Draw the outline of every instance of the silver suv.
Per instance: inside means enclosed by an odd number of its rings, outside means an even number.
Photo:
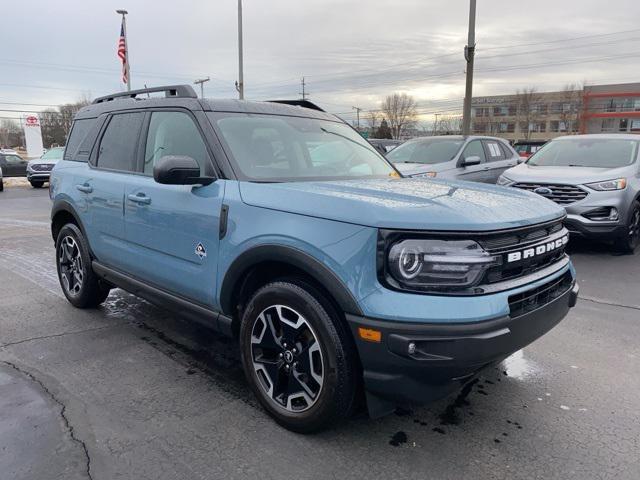
[[[603,240],[613,240],[621,251],[632,253],[640,242],[640,169],[639,152],[640,136],[627,134],[596,134],[559,137],[548,143],[526,162],[508,170],[499,179],[497,184],[529,190],[548,198],[563,206],[568,214],[565,224],[571,233],[586,237]]]
[[[443,179],[454,179],[495,184],[499,176],[507,169],[515,165],[521,160],[518,154],[505,140],[493,137],[448,135],[420,138],[408,141],[389,152],[386,157],[404,176],[413,177],[425,177]]]

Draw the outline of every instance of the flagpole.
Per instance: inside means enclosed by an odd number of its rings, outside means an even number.
[[[131,91],[131,84],[130,67],[128,53],[129,47],[129,43],[127,38],[126,21],[126,15],[129,13],[125,10],[117,10],[116,12],[122,15],[122,20],[123,30],[125,41],[125,65],[127,80],[127,91]]]

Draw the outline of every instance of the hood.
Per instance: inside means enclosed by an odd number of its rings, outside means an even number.
[[[240,182],[241,199],[249,205],[350,223],[381,228],[452,230],[470,230],[477,231],[502,229],[523,226],[548,221],[564,215],[564,210],[553,202],[532,193],[516,189],[460,181],[428,180],[420,178],[402,178],[338,181],[274,183],[260,183]]]
[[[524,163],[505,171],[503,175],[516,182],[541,183],[556,183],[577,185],[614,179],[630,175],[628,166],[614,169],[589,167],[546,166],[531,166],[528,164]]]
[[[41,165],[45,164],[50,165],[54,165],[56,164],[61,160],[57,159],[45,159],[39,158],[37,159],[33,159],[28,162],[28,165],[38,164]]]

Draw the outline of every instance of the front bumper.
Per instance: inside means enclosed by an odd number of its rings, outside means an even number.
[[[628,229],[622,221],[613,222],[605,221],[591,221],[580,215],[568,214],[564,222],[565,226],[571,235],[575,236],[604,241],[611,240],[622,236],[626,234]]]
[[[458,324],[428,324],[404,323],[346,315],[354,336],[361,360],[369,410],[372,417],[386,414],[398,405],[423,404],[442,398],[458,388],[485,367],[496,364],[546,333],[561,321],[576,303],[579,287],[572,277],[566,290],[544,305],[514,318],[505,316],[481,322]],[[362,340],[358,331],[362,327],[382,332],[382,341],[378,343]]]
[[[28,181],[41,181],[45,182],[49,181],[51,172],[28,171],[27,171],[27,177]]]

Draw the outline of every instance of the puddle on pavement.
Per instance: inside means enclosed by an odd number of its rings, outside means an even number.
[[[526,358],[524,355],[523,350],[519,350],[503,361],[502,366],[504,375],[519,380],[524,380],[539,373],[541,369],[531,360]]]

